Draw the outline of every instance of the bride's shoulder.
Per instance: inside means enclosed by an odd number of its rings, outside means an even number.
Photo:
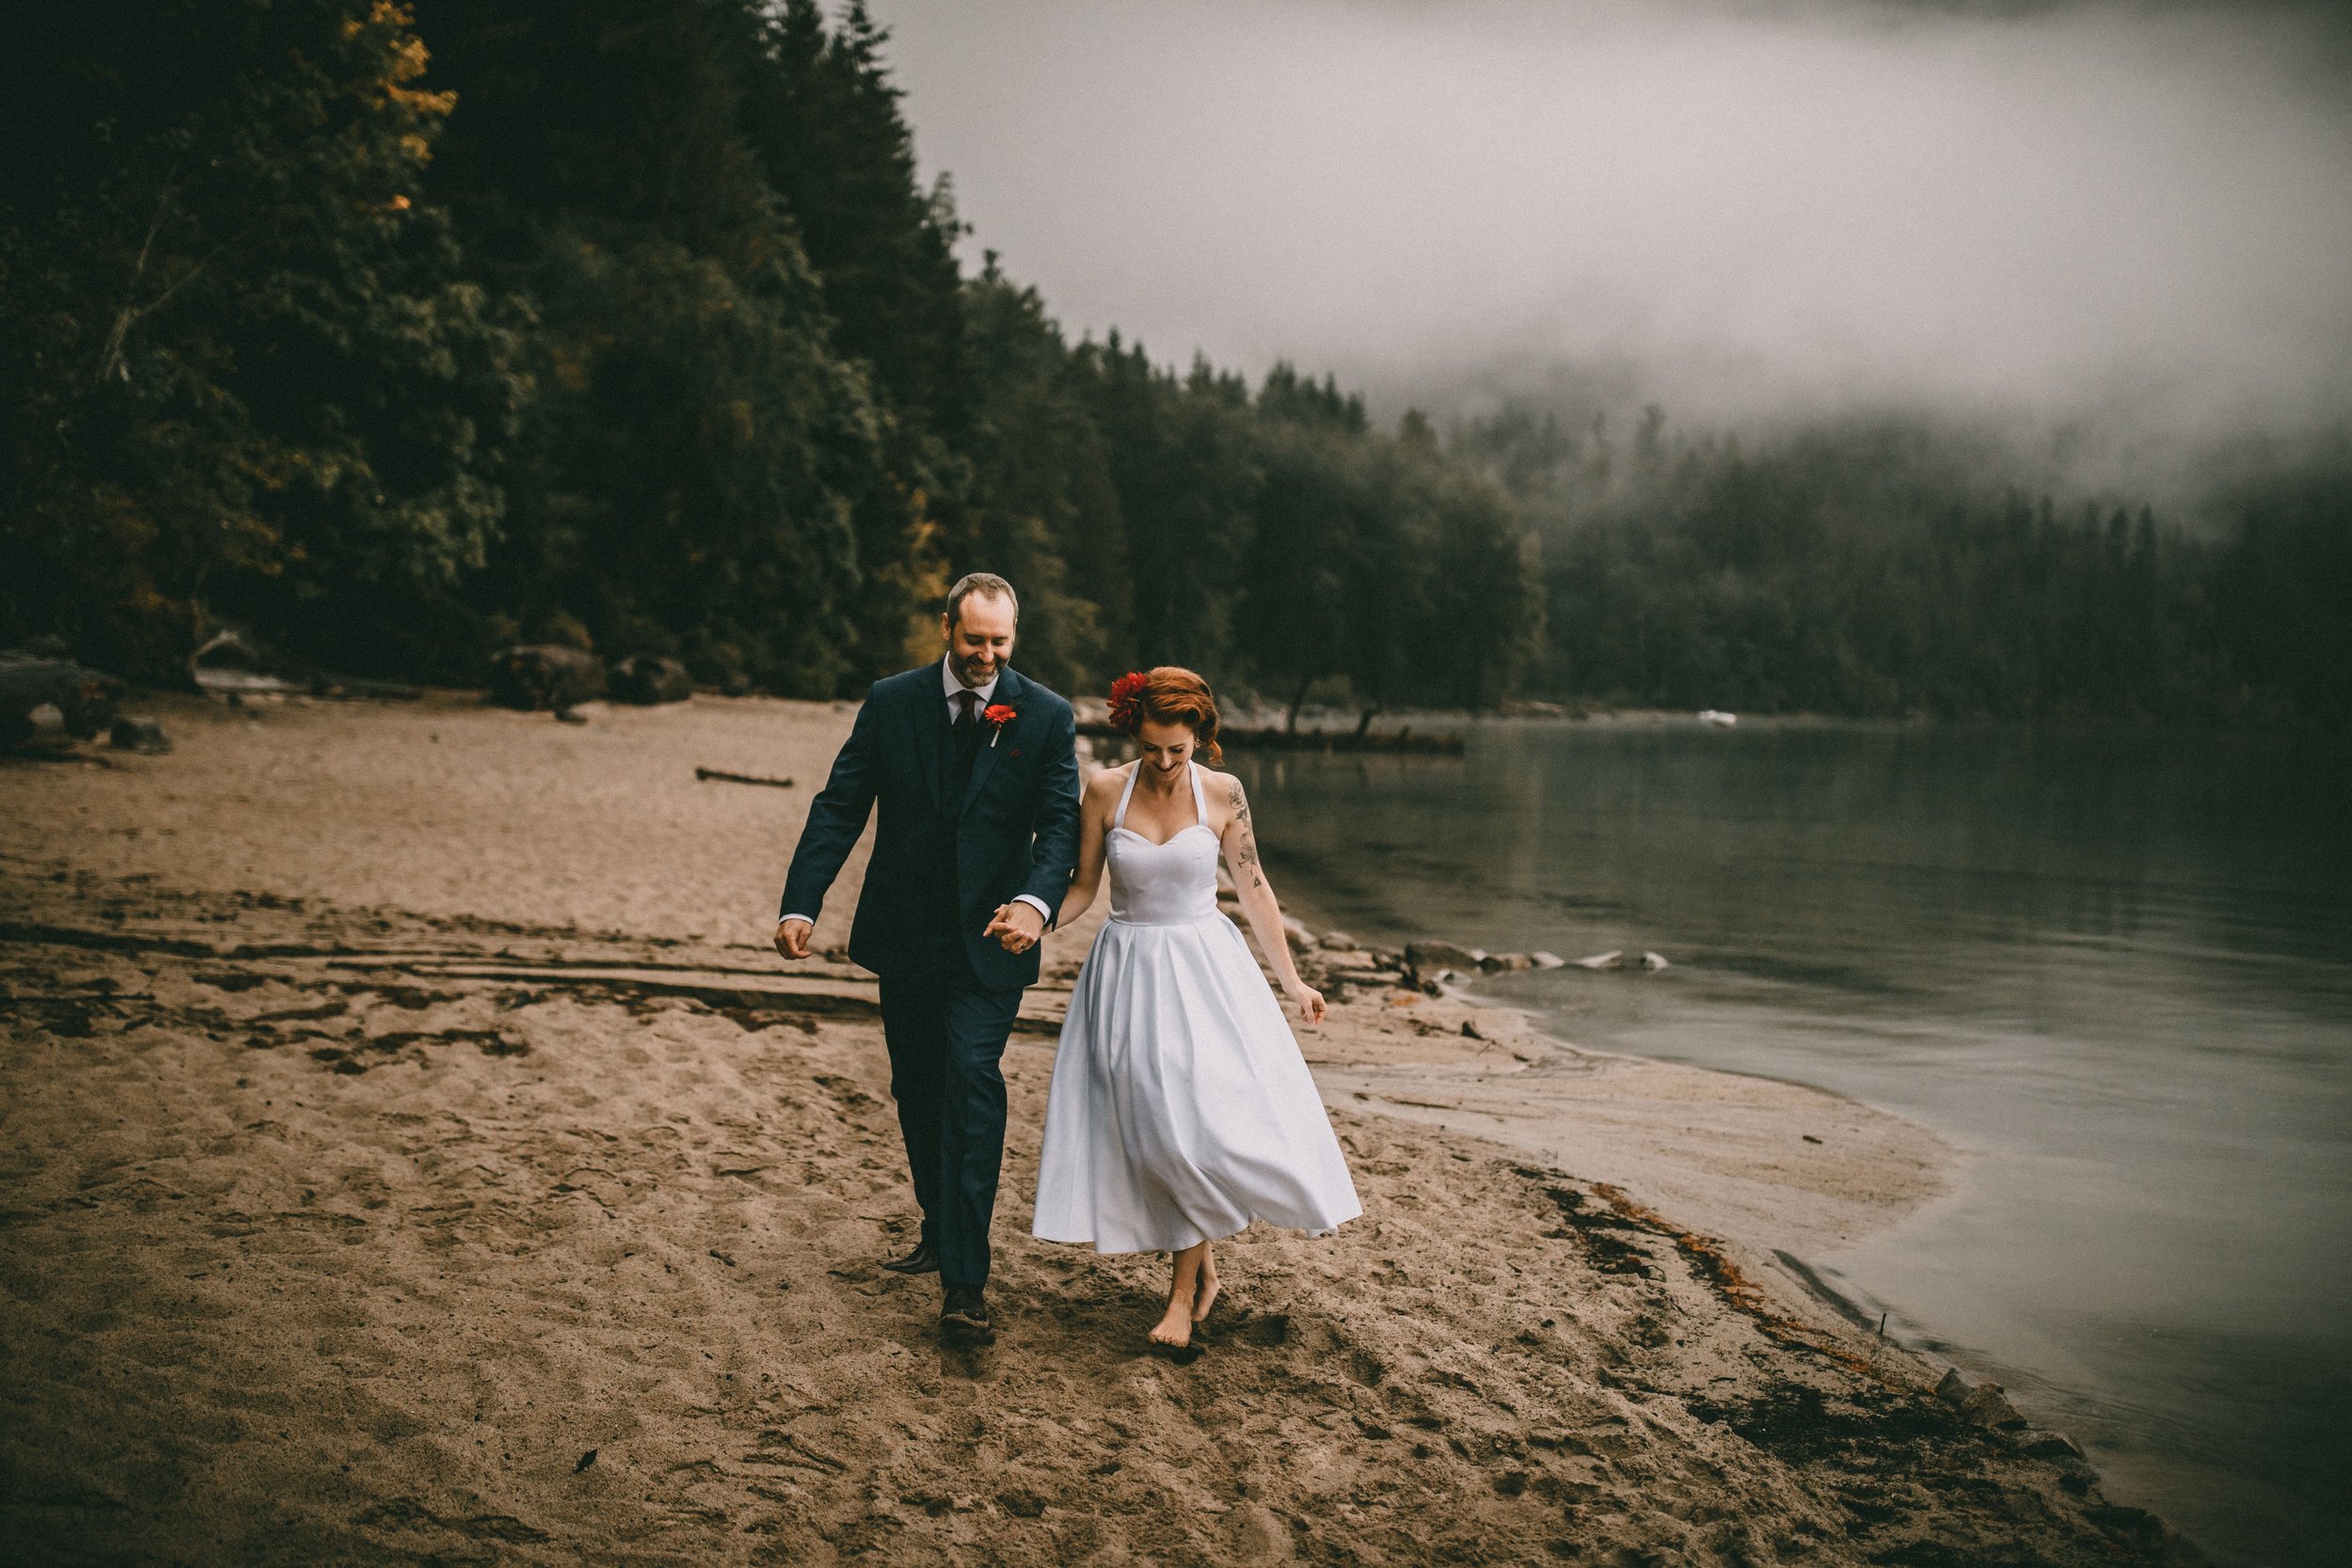
[[[1247,813],[1246,793],[1238,775],[1202,768],[1201,778],[1204,798],[1210,808],[1211,825],[1221,834],[1234,818]]]
[[[1088,780],[1084,790],[1085,798],[1089,800],[1114,800],[1137,765],[1132,762],[1098,768]]]

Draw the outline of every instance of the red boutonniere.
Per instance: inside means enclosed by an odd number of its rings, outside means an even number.
[[[990,746],[994,748],[1005,727],[1017,718],[1017,710],[1008,705],[993,704],[984,708],[981,716],[982,721],[991,726],[992,732]]]

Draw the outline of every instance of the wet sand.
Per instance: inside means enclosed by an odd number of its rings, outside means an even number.
[[[0,1543],[24,1562],[1062,1562],[2122,1563],[2192,1560],[2153,1519],[2105,1504],[2090,1471],[2045,1434],[1980,1426],[1930,1392],[1940,1372],[1852,1323],[1781,1258],[1901,1221],[1947,1180],[1950,1151],[1902,1119],[1799,1086],[1572,1051],[1506,1014],[1399,989],[1368,955],[1315,954],[1339,1006],[1304,1039],[1366,1201],[1366,1217],[1323,1242],[1258,1227],[1220,1250],[1228,1294],[1199,1355],[1175,1365],[1141,1353],[1166,1265],[1030,1242],[1025,1228],[1057,1019],[1095,920],[1057,937],[1007,1058],[1011,1114],[989,1350],[944,1351],[935,1341],[936,1286],[875,1268],[914,1228],[869,977],[839,959],[787,968],[765,945],[799,819],[850,720],[843,706],[750,700],[596,711],[582,727],[439,695],[415,705],[151,704],[179,741],[171,756],[0,762],[0,1016],[6,1075],[0,1134]],[[818,944],[841,942],[862,856],[829,904]],[[695,766],[797,780],[792,790],[696,781]]]

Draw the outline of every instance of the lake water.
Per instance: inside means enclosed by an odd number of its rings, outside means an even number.
[[[1921,1344],[2000,1379],[2027,1414],[2081,1440],[2117,1498],[2158,1511],[2223,1562],[2303,1565],[2352,1561],[2352,756],[2339,745],[2205,736],[1752,723],[1723,732],[1687,721],[1480,724],[1465,759],[1233,755],[1256,804],[1268,866],[1324,920],[1369,940],[1441,936],[1491,950],[1660,951],[1675,966],[1658,976],[1565,969],[1497,979],[1481,993],[1543,1015],[1551,1032],[1581,1045],[1806,1082],[1914,1117],[1972,1151],[1955,1194],[1888,1233],[1819,1261]]]

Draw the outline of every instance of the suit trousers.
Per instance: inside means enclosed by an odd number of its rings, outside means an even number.
[[[944,1287],[984,1287],[990,1266],[990,1234],[1004,1147],[1008,1098],[1000,1062],[1023,991],[984,988],[964,963],[926,967],[880,978],[880,998],[898,1113],[926,1239],[938,1252]]]

